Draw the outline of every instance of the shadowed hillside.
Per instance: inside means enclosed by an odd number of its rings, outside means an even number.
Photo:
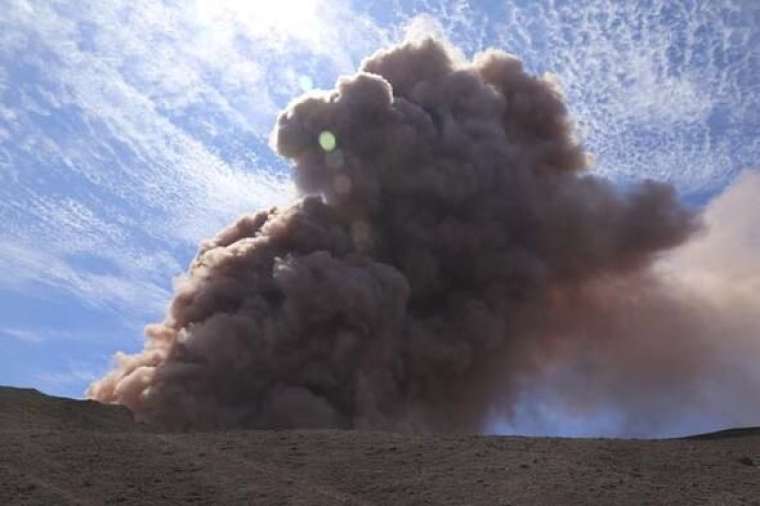
[[[126,408],[45,396],[34,390],[0,387],[0,505],[200,504],[313,505],[482,505],[681,504],[760,505],[760,436],[757,430],[727,431],[690,439],[659,440],[570,439],[452,435],[441,436],[352,431],[234,431],[195,433],[157,433],[132,423]]]
[[[34,389],[0,387],[0,431],[54,430],[58,431],[79,430],[90,430],[104,432],[129,431],[140,430],[140,426],[134,423],[130,411],[122,406],[107,406],[91,400],[84,401],[47,396]]]

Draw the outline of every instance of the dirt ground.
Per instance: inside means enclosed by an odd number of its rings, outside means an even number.
[[[33,390],[0,388],[0,505],[202,504],[303,505],[626,505],[663,504],[760,505],[760,429],[730,431],[706,437],[675,440],[635,440],[413,435],[354,431],[237,431],[177,434],[153,432],[133,423],[126,409],[96,403],[48,397]]]

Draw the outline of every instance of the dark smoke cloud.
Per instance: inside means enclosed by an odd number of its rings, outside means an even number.
[[[164,323],[147,326],[144,352],[117,356],[117,368],[89,388],[91,398],[127,405],[139,418],[172,427],[366,427],[405,430],[480,430],[494,412],[508,416],[520,380],[559,364],[576,364],[589,357],[599,370],[576,375],[561,397],[581,408],[625,396],[632,413],[648,412],[665,398],[643,394],[649,390],[692,393],[711,349],[694,323],[693,295],[665,287],[664,276],[651,266],[664,252],[683,243],[701,227],[699,218],[678,204],[671,186],[649,181],[624,191],[587,172],[587,157],[576,138],[561,93],[550,79],[528,75],[516,57],[490,50],[461,63],[439,42],[425,39],[381,51],[364,61],[357,75],[341,78],[334,91],[302,97],[280,115],[271,142],[279,154],[294,161],[295,180],[304,197],[289,207],[245,216],[204,244],[179,285]]]

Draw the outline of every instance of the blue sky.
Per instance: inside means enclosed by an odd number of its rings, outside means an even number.
[[[536,73],[552,72],[561,82],[581,135],[595,159],[594,170],[618,182],[647,177],[673,182],[686,201],[701,205],[732,181],[741,170],[758,166],[760,151],[760,3],[749,0],[637,1],[524,0],[452,1],[234,0],[108,1],[0,0],[0,346],[0,384],[31,386],[56,395],[81,396],[89,382],[106,371],[115,350],[136,351],[142,347],[142,326],[161,318],[172,289],[172,279],[184,270],[200,241],[243,212],[286,202],[294,196],[286,164],[274,157],[266,143],[277,113],[290,99],[311,88],[330,88],[340,74],[351,73],[366,54],[406,36],[437,35],[448,38],[468,56],[491,45],[515,53]]]

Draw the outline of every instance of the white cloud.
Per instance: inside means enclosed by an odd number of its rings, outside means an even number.
[[[386,33],[365,16],[355,14],[347,1],[308,0],[305,4],[202,0],[176,4],[142,0],[105,2],[35,2],[8,0],[0,26],[0,288],[40,292],[40,285],[66,291],[93,307],[121,308],[132,314],[154,314],[168,302],[170,278],[180,272],[198,242],[241,213],[288,202],[296,194],[283,165],[269,154],[266,142],[276,114],[286,100],[299,93],[304,76],[313,82],[353,70],[361,57],[388,39]]]
[[[4,186],[0,188],[1,248],[5,285],[17,288],[35,283],[63,288],[93,304],[139,306],[151,311],[166,302],[168,279],[182,268],[175,258],[160,249],[179,245],[192,251],[196,242],[242,212],[286,201],[294,192],[253,150],[245,155],[253,167],[223,160],[210,146],[179,125],[172,114],[181,108],[201,106],[212,116],[215,109],[237,132],[263,138],[276,107],[266,96],[265,74],[253,60],[235,52],[228,55],[207,53],[191,35],[187,45],[183,38],[194,32],[186,11],[144,1],[142,5],[83,3],[76,8],[53,2],[36,4],[33,10],[27,2],[11,2],[0,24],[0,61],[3,69],[0,92],[0,165]],[[69,263],[68,258],[85,251],[107,260],[121,272],[93,273]],[[255,97],[243,111],[229,103],[231,92],[247,88]],[[215,85],[204,74],[221,72],[229,61],[232,55],[234,81]],[[159,242],[146,250],[146,239]],[[83,27],[90,26],[92,33],[83,35]],[[15,75],[12,62],[19,63]]]
[[[168,303],[169,293],[165,286],[169,283],[159,283],[143,276],[134,276],[135,271],[122,274],[102,273],[95,273],[69,265],[64,258],[59,257],[59,251],[47,251],[34,244],[15,244],[7,240],[0,240],[0,276],[3,280],[4,287],[23,292],[40,293],[40,287],[44,287],[62,290],[94,307],[111,309],[126,317],[138,317],[147,314],[160,314]]]
[[[751,3],[727,0],[691,3],[657,1],[652,4],[606,0],[583,0],[561,3],[546,0],[526,3],[506,2],[507,19],[499,31],[499,44],[524,58],[530,67],[558,73],[570,102],[572,111],[590,148],[598,162],[598,171],[614,178],[652,177],[672,181],[683,191],[703,191],[725,182],[739,170],[754,163],[760,154],[756,141],[750,141],[748,133],[751,111],[760,109],[760,94],[748,92],[748,74],[760,72],[760,57],[747,49],[760,42],[760,32],[752,21],[760,15],[760,6],[753,7]],[[715,119],[722,115],[725,125]]]
[[[0,337],[7,337],[28,344],[38,344],[43,342],[44,338],[36,333],[25,329],[7,328],[0,328]]]

